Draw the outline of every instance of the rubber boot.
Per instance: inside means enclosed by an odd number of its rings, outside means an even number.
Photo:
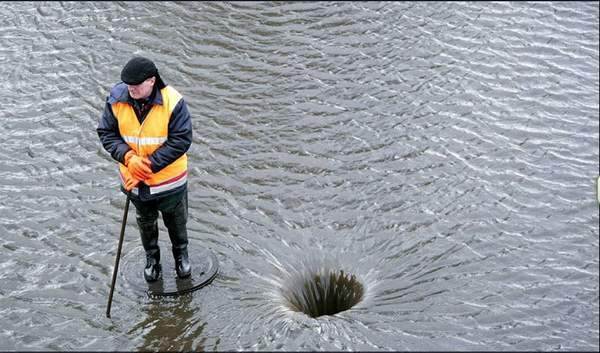
[[[190,276],[191,272],[191,265],[187,250],[188,242],[185,213],[183,212],[165,215],[163,212],[163,219],[166,227],[167,227],[172,246],[172,251],[175,262],[175,268],[179,278],[185,278]]]
[[[146,265],[144,269],[144,277],[147,282],[153,282],[161,278],[162,270],[160,262],[160,249],[158,245],[158,228],[157,221],[147,222],[141,221],[138,217],[137,221],[139,228],[143,247],[146,254]]]
[[[161,278],[162,272],[160,261],[160,249],[153,255],[146,254],[146,265],[144,269],[144,277],[147,282],[154,282]]]
[[[181,249],[173,247],[173,254],[175,261],[176,266],[176,270],[178,277],[183,278],[189,277],[191,274],[191,262],[190,264],[187,248]]]

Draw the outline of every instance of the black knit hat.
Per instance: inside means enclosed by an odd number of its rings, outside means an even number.
[[[156,82],[159,89],[162,89],[165,85],[159,75],[158,70],[155,65],[152,61],[146,58],[137,56],[130,59],[124,67],[121,72],[121,80],[125,83],[129,85],[136,85],[140,84],[152,76],[156,76]]]

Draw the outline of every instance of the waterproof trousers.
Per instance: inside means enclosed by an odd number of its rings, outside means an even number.
[[[136,220],[139,228],[142,244],[145,251],[147,263],[144,274],[147,281],[152,281],[158,279],[160,275],[160,249],[158,245],[158,213],[161,212],[164,224],[167,229],[170,240],[178,274],[180,274],[178,263],[183,255],[189,266],[187,250],[188,243],[187,230],[186,226],[188,213],[187,192],[187,187],[183,191],[157,199],[148,201],[132,200],[136,208]],[[189,275],[189,272],[182,275]]]

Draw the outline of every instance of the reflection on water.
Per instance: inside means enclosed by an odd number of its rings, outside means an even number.
[[[5,319],[0,325],[0,350],[598,350],[598,207],[594,186],[599,164],[598,4],[593,2],[477,3],[439,2],[181,2],[12,2],[1,5],[0,67],[5,95],[0,111],[0,256],[0,311]],[[94,131],[108,90],[117,81],[123,64],[136,53],[154,58],[164,79],[183,93],[193,115],[194,142],[189,152],[189,241],[212,250],[219,260],[219,273],[212,284],[189,296],[156,300],[140,294],[123,280],[116,283],[111,321],[104,317],[125,197],[119,192],[115,163],[103,150]],[[337,270],[356,276],[365,289],[364,297],[350,309],[314,318],[286,307],[281,293],[290,275],[319,264],[329,258]],[[135,220],[128,220],[123,248],[124,258],[141,249]]]
[[[197,338],[202,337],[202,332],[206,324],[201,318],[195,318],[194,310],[190,305],[191,300],[189,295],[184,295],[173,301],[163,300],[157,300],[149,303],[141,308],[146,317],[141,321],[135,324],[128,332],[129,335],[143,336],[143,343],[135,350],[146,350],[150,349],[160,351],[204,351],[203,342]]]

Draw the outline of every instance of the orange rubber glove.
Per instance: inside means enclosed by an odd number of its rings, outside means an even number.
[[[152,171],[150,167],[151,163],[149,159],[145,157],[141,157],[135,154],[132,154],[127,161],[127,167],[132,176],[139,180],[146,180],[152,175]]]
[[[126,191],[130,191],[139,184],[140,180],[139,180],[132,176],[127,177],[126,175],[125,183],[125,187]]]
[[[132,156],[136,154],[135,153],[133,150],[130,150],[125,154],[124,159],[124,165],[127,166],[128,166],[129,161]]]

